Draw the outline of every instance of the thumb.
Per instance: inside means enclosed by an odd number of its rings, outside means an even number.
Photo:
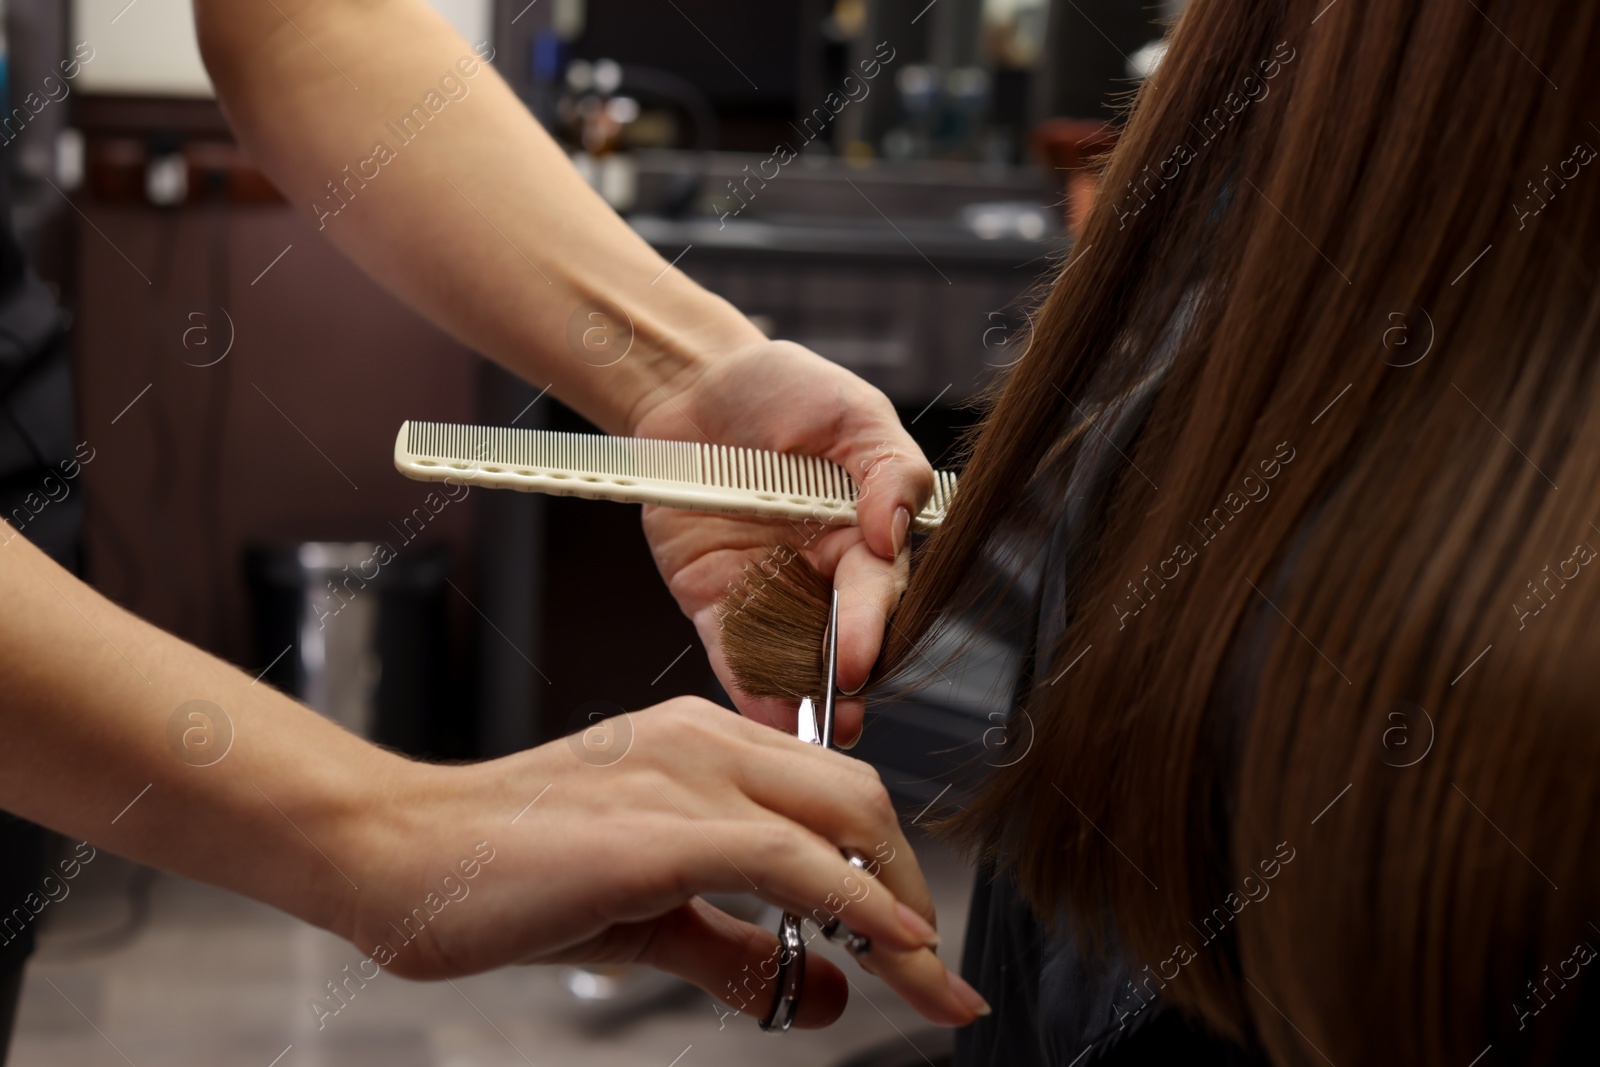
[[[886,399],[882,403],[883,413],[872,418],[869,424],[856,429],[842,454],[831,457],[843,465],[857,484],[857,520],[868,545],[880,558],[893,561],[909,539],[907,526],[931,497],[934,483],[932,468],[918,445],[904,429]]]

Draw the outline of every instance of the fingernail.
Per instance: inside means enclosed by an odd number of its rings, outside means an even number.
[[[897,916],[902,927],[917,941],[930,949],[935,948],[941,943],[936,929],[916,911],[903,902],[897,902],[896,907]]]
[[[908,508],[902,506],[896,510],[893,521],[893,531],[892,544],[894,555],[898,557],[905,543],[911,520],[911,514]]]
[[[985,999],[966,981],[952,971],[947,971],[948,980],[951,991],[962,1005],[980,1018],[992,1014],[992,1009]]]

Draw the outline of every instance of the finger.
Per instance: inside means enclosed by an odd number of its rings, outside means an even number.
[[[932,896],[913,849],[905,835],[888,794],[876,772],[858,760],[774,735],[760,738],[768,752],[744,757],[740,762],[740,786],[752,801],[801,825],[839,849],[855,851],[868,865],[868,876],[882,883],[897,900],[904,902],[932,926],[937,926]]]
[[[768,583],[780,579],[782,568],[808,565],[824,577],[832,578],[844,557],[853,554],[868,560],[877,559],[865,545],[859,530],[854,527],[837,527],[803,545],[765,546],[759,556],[728,552],[718,553],[718,564],[725,569],[736,559],[745,568],[737,582],[729,584],[737,593],[705,604],[691,615],[714,670],[742,714],[792,734],[795,730],[797,705],[804,696],[819,698],[821,694],[795,692],[775,697],[753,697],[739,689],[725,655],[722,637],[723,611],[740,611],[744,602],[760,595]],[[845,708],[844,732],[835,729],[836,739],[841,737],[848,743],[858,735],[863,707],[856,705]],[[682,573],[673,581],[675,593],[684,583]],[[819,631],[816,639],[820,651],[823,635]]]
[[[747,1015],[758,1021],[768,1015],[776,995],[781,948],[774,932],[737,919],[697,897],[676,910],[653,921],[653,931],[638,961],[683,978],[716,997],[728,1010],[722,1014],[723,1025],[731,1025],[731,1016]],[[805,1030],[831,1025],[842,1014],[848,999],[848,984],[839,968],[816,952],[806,952],[803,981],[794,1025]]]
[[[760,868],[765,874],[757,895],[809,921],[808,934],[836,919],[846,928],[871,940],[870,948],[855,958],[929,1020],[948,1025],[966,1025],[985,1010],[981,1000],[937,956],[925,934],[932,926],[917,926],[906,905],[895,899],[883,879],[873,879],[844,861],[828,845],[803,832],[775,835],[766,831],[775,848]],[[805,904],[820,897],[821,907]],[[884,864],[882,870],[888,872],[894,864]]]
[[[874,944],[869,952],[855,958],[863,968],[881,979],[912,1007],[930,1021],[947,1026],[966,1026],[980,1016],[989,1014],[989,1007],[980,995],[927,949],[899,953]]]
[[[886,947],[908,952],[938,940],[932,926],[923,916],[900,903],[886,885],[846,862],[837,846],[791,822],[761,810],[758,815],[731,821],[700,817],[692,829],[693,839],[681,835],[676,858],[678,885],[696,892],[745,891],[823,927],[840,917],[853,930]]]
[[[982,1001],[944,969],[928,946],[937,939],[930,921],[895,896],[894,885],[911,886],[932,913],[926,885],[909,848],[872,857],[880,860],[877,879],[850,865],[839,852],[840,844],[871,843],[848,829],[835,830],[830,840],[803,826],[841,820],[840,826],[859,824],[900,837],[896,818],[880,783],[869,788],[867,769],[846,758],[728,715],[721,726],[756,743],[741,746],[733,765],[742,777],[769,783],[765,792],[740,781],[746,796],[731,802],[726,795],[716,798],[713,811],[703,812],[709,801],[690,790],[665,797],[673,809],[657,837],[670,844],[665,881],[685,892],[749,891],[822,927],[837,919],[852,930],[871,939],[871,968],[931,1020],[954,1025],[969,1023],[982,1011]],[[774,807],[797,806],[790,818],[759,804],[757,797],[779,787],[770,783],[781,779],[794,795]],[[756,765],[781,768],[782,774],[758,772]]]
[[[834,572],[834,585],[839,593],[840,634],[839,639],[838,684],[841,691],[853,694],[865,685],[880,654],[891,613],[905,590],[909,574],[909,555],[904,553],[894,561],[883,560],[863,542],[845,553]],[[860,720],[856,719],[847,731],[841,730],[840,737],[852,740],[859,732]]]
[[[864,732],[864,717],[867,704],[865,698],[836,696],[834,744],[837,748],[843,750],[852,750],[860,740]]]
[[[758,697],[750,695],[741,690],[723,651],[721,620],[714,605],[696,614],[692,620],[705,648],[714,673],[734,703],[740,716],[771,730],[774,734],[794,737],[797,731],[798,707],[801,698],[799,694],[783,697]]]
[[[932,924],[936,922],[932,898],[914,851],[900,826],[899,816],[877,771],[868,764],[838,752],[830,751],[729,715],[705,725],[724,728],[749,746],[736,750],[731,761],[740,791],[761,808],[790,820],[842,849],[854,850],[870,863],[870,876],[883,880],[893,894]]]
[[[750,697],[731,692],[742,715],[754,722],[770,727],[785,735],[797,734],[798,699],[770,697]]]
[[[845,466],[858,485],[857,513],[859,525],[873,551],[885,560],[893,560],[909,536],[905,528],[933,493],[933,470],[921,450],[900,423],[888,400],[875,392],[855,405],[848,438],[832,451],[829,457]],[[902,508],[905,516],[896,519]]]

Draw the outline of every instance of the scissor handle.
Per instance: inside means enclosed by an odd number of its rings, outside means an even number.
[[[804,979],[806,951],[799,918],[786,911],[778,928],[779,946],[778,971],[775,977],[774,1001],[767,1015],[758,1021],[762,1031],[776,1033],[788,1032],[797,1013],[800,994]]]

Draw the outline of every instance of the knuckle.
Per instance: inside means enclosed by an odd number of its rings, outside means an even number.
[[[686,695],[670,698],[665,704],[675,716],[692,716],[700,710],[700,706],[703,702],[698,698]]]
[[[898,821],[898,814],[888,791],[880,781],[873,788],[869,804],[869,812],[877,823],[887,826],[895,825]]]
[[[858,809],[862,814],[866,822],[874,826],[897,824],[898,818],[890,793],[875,768],[867,768],[871,773],[862,775],[859,790]]]
[[[705,725],[709,710],[715,706],[700,698],[689,696],[678,696],[663,702],[658,708],[661,716],[673,730],[695,730]]]
[[[863,788],[873,791],[880,792],[887,798],[887,788],[883,782],[880,770],[874,765],[863,760],[849,758],[848,765],[857,771],[863,782]]]
[[[807,834],[794,824],[785,822],[775,827],[761,828],[753,838],[753,848],[763,871],[769,873],[781,869],[808,849],[810,842]]]

